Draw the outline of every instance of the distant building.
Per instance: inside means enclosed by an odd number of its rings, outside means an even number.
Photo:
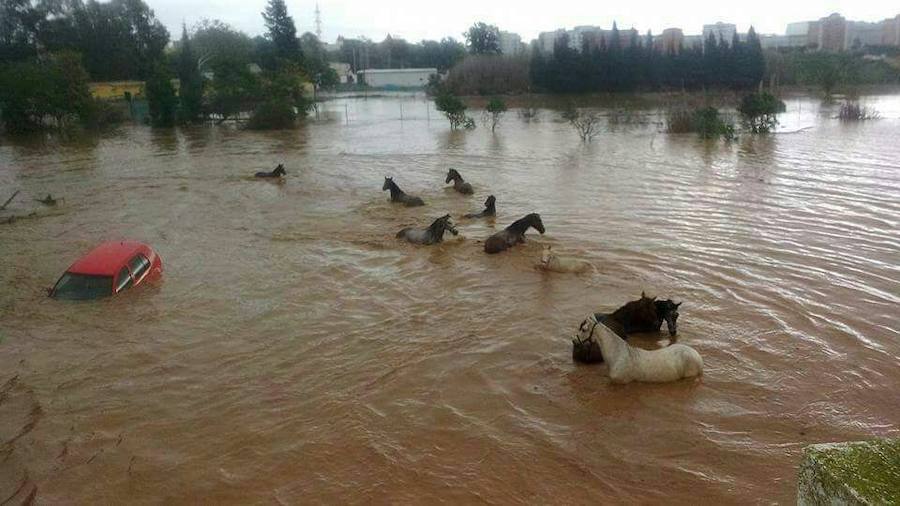
[[[379,88],[395,88],[399,89],[406,88],[421,88],[426,86],[431,75],[439,73],[436,68],[409,68],[405,69],[368,69],[357,72],[358,81],[372,87]]]
[[[843,17],[836,13],[820,20],[820,30],[818,34],[818,48],[827,51],[840,51],[848,48],[847,33],[847,22]]]
[[[735,24],[718,22],[714,24],[708,24],[703,26],[702,36],[704,41],[708,39],[710,34],[713,34],[717,40],[724,41],[725,43],[730,45],[734,36],[737,32]]]
[[[900,47],[900,15],[897,15],[896,17],[882,21],[882,36],[881,45]]]
[[[525,51],[525,47],[520,36],[514,33],[503,31],[499,31],[499,40],[501,53],[505,55],[515,55],[523,53]]]
[[[563,29],[559,29],[551,32],[541,32],[538,37],[538,50],[543,53],[552,54],[555,47],[556,41],[566,35],[566,31]]]
[[[668,28],[663,30],[662,34],[654,39],[654,47],[656,50],[666,54],[678,54],[681,50],[683,46],[685,38],[683,32],[680,28]]]
[[[875,23],[867,22],[851,21],[846,23],[846,32],[844,49],[848,49],[857,48],[865,46],[878,46],[882,44],[882,25],[884,21]]]

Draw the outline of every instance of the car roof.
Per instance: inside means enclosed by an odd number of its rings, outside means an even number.
[[[153,251],[147,245],[134,241],[110,241],[101,244],[70,266],[68,272],[79,274],[113,276],[136,254],[140,252],[149,257]]]

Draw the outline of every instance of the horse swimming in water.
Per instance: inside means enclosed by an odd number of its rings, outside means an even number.
[[[390,200],[393,202],[399,202],[408,207],[422,206],[426,204],[421,198],[408,195],[400,189],[398,185],[394,182],[392,177],[385,177],[385,181],[382,190],[385,191],[390,190]]]
[[[628,339],[628,334],[643,332],[658,332],[664,320],[666,322],[671,342],[677,334],[677,320],[679,316],[678,309],[682,303],[675,303],[670,299],[663,301],[648,297],[642,292],[640,299],[627,303],[612,313],[594,313],[595,318],[623,339]],[[584,363],[598,363],[604,360],[599,343],[593,339],[586,341],[573,341],[573,360]]]
[[[541,234],[545,234],[545,229],[539,214],[532,213],[514,222],[503,230],[492,235],[485,242],[484,247],[484,251],[489,254],[499,253],[517,244],[525,242],[524,234],[529,228],[533,227]]]
[[[280,178],[286,175],[286,171],[283,164],[279,164],[273,171],[269,172],[259,172],[255,173],[255,178]]]
[[[455,169],[450,168],[445,179],[445,184],[453,181],[454,185],[453,188],[458,192],[463,194],[470,195],[474,193],[472,185],[464,181],[460,173]]]
[[[598,342],[609,366],[609,378],[614,383],[628,383],[632,381],[649,382],[669,382],[702,374],[703,364],[702,358],[696,350],[683,344],[673,344],[665,348],[654,350],[645,350],[631,346],[602,322],[598,320],[595,314],[590,314],[580,325],[573,342]]]
[[[489,195],[484,203],[485,209],[478,213],[471,213],[465,215],[462,217],[470,219],[486,217],[494,217],[496,214],[496,206],[495,208],[496,199],[493,195]]]
[[[454,235],[458,235],[458,232],[452,223],[449,214],[436,219],[428,228],[420,229],[411,227],[400,230],[396,235],[397,238],[402,238],[412,243],[417,244],[431,245],[442,242],[445,231],[449,231]]]
[[[542,270],[563,273],[581,273],[592,269],[592,264],[586,261],[575,258],[565,257],[560,257],[553,252],[550,245],[545,245],[542,254],[541,262],[539,265]]]

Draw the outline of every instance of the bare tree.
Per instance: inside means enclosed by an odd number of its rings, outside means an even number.
[[[592,111],[581,109],[570,105],[562,114],[563,119],[567,120],[576,130],[583,142],[589,142],[599,133],[601,117],[596,111]]]

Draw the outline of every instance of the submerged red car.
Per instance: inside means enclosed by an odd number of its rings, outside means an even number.
[[[75,299],[79,300],[99,298],[113,295],[151,279],[158,278],[162,272],[161,257],[151,248],[143,243],[131,241],[110,241],[100,245],[70,266],[49,292],[50,297],[61,299]]]

